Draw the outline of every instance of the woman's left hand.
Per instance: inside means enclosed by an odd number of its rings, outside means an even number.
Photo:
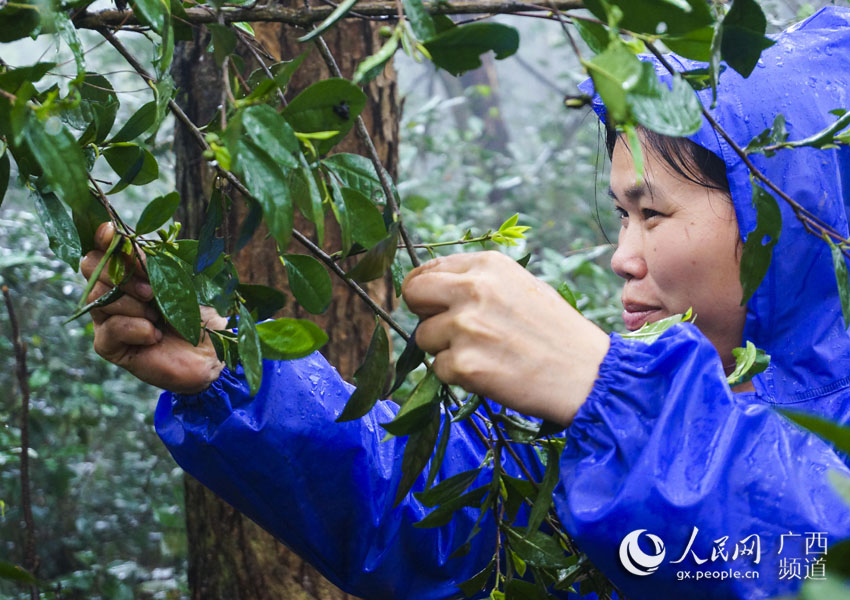
[[[609,346],[608,335],[573,309],[551,286],[536,278],[513,260],[497,252],[478,252],[453,255],[432,260],[410,272],[403,283],[403,296],[410,310],[421,318],[415,339],[421,349],[435,356],[434,369],[441,381],[462,386],[467,391],[483,395],[519,412],[568,425],[590,392]]]

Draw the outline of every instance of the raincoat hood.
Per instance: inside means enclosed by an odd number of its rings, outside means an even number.
[[[850,385],[850,337],[845,329],[829,245],[807,232],[786,201],[776,198],[782,214],[782,228],[768,272],[748,304],[743,339],[751,341],[772,356],[770,368],[753,380],[760,398],[777,403],[792,403],[815,398]],[[802,139],[829,126],[837,117],[829,111],[850,108],[850,9],[829,6],[774,37],[776,44],[765,50],[750,76],[745,79],[728,67],[720,74],[716,107],[709,112],[739,146],[743,148],[758,134],[772,126],[776,114],[784,114],[789,140]],[[755,166],[789,196],[843,236],[848,236],[847,208],[850,203],[850,147],[829,150],[802,148],[780,151],[770,158],[757,154],[749,156]],[[689,139],[718,155],[724,161],[742,240],[757,226],[749,170],[736,152],[704,119],[702,128]],[[691,70],[706,65],[670,54],[667,60],[678,70]],[[711,89],[697,92],[704,107],[711,107]],[[605,108],[595,95],[594,110],[604,119]],[[667,71],[655,60],[658,73]],[[590,80],[581,87],[592,91]]]

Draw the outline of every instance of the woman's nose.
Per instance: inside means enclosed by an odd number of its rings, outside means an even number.
[[[626,280],[645,278],[647,272],[647,265],[644,257],[641,233],[636,227],[633,232],[627,228],[621,228],[617,247],[611,258],[611,268],[617,275]]]

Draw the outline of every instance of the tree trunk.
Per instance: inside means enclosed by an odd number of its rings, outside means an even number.
[[[287,548],[187,475],[185,481],[185,496],[189,562],[188,578],[193,600],[240,600],[271,599],[300,600],[339,600],[353,598],[336,588]],[[312,319],[327,331],[330,342],[321,350],[342,376],[349,379],[365,354],[374,325],[374,318],[368,307],[341,282],[334,281],[334,300],[324,315],[309,315],[291,300],[280,315]],[[177,100],[195,124],[204,124],[216,117],[220,95],[209,91],[221,89],[220,72],[211,55],[204,52],[210,37],[204,28],[196,28],[194,42],[180,45],[175,54],[173,73],[177,88],[182,91]],[[182,197],[180,219],[187,237],[197,237],[212,185],[211,173],[195,143],[178,124],[175,137],[177,187]],[[390,67],[364,90],[370,98],[362,114],[384,164],[394,177],[397,163],[398,123],[397,91],[394,71]],[[373,21],[350,21],[327,32],[324,36],[345,77],[350,77],[359,61],[375,52],[381,45]],[[253,241],[234,258],[241,281],[285,288],[286,278],[273,243],[267,242],[264,226],[255,235]],[[291,59],[310,47],[294,40],[305,32],[275,24],[256,24],[256,38],[277,61]],[[310,83],[330,75],[314,47],[290,83],[285,95],[288,101]],[[246,210],[235,196],[223,227],[229,239],[234,239]],[[381,298],[390,309],[393,301],[392,286],[380,280],[367,287],[373,298]],[[325,247],[334,251],[340,248],[339,232],[332,217],[326,219]],[[343,151],[365,153],[353,130],[336,149]],[[296,228],[313,233],[313,226],[296,214]],[[250,70],[257,67],[252,54],[243,48],[240,52]],[[290,252],[307,252],[294,241]]]

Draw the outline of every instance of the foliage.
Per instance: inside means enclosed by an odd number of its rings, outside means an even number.
[[[155,52],[145,66],[105,27],[98,30],[150,87],[155,97],[124,119],[118,94],[104,73],[89,73],[75,18],[88,1],[23,0],[0,7],[0,41],[54,34],[72,51],[76,74],[66,86],[45,83],[54,63],[0,67],[0,192],[5,192],[13,163],[19,180],[30,190],[54,254],[75,270],[99,223],[110,220],[119,232],[101,264],[116,288],[104,301],[115,300],[143,254],[158,308],[172,328],[192,344],[209,334],[221,359],[243,365],[252,393],[261,385],[263,357],[285,359],[308,355],[328,339],[312,322],[282,319],[259,323],[281,305],[281,291],[242,284],[218,234],[233,188],[255,205],[281,254],[295,238],[313,255],[283,254],[294,298],[311,313],[322,313],[331,301],[328,269],[352,288],[390,273],[397,286],[406,269],[419,262],[412,247],[406,256],[398,251],[409,223],[432,256],[443,249],[503,245],[541,257],[530,267],[560,287],[563,296],[590,318],[613,322],[613,286],[594,260],[608,249],[598,237],[548,244],[547,232],[563,222],[555,191],[565,193],[560,173],[574,168],[575,153],[557,154],[561,139],[542,146],[553,150],[534,171],[521,158],[476,150],[476,134],[463,128],[434,135],[428,127],[441,102],[423,106],[410,120],[415,151],[407,166],[414,180],[397,188],[375,156],[327,155],[354,128],[367,100],[359,86],[378,76],[398,48],[455,76],[480,65],[482,55],[493,50],[498,60],[513,55],[520,45],[517,29],[498,22],[458,24],[442,15],[430,15],[420,0],[403,0],[403,12],[377,54],[364,60],[350,81],[334,73],[332,58],[325,58],[334,77],[313,83],[282,108],[276,104],[300,58],[242,77],[237,45],[254,42],[248,29],[226,22],[221,3],[210,3],[222,18],[211,26],[213,59],[225,74],[225,103],[212,123],[188,123],[172,100],[174,90],[168,72],[176,38],[185,36],[186,5],[150,0],[133,2],[133,17],[155,40]],[[424,358],[411,342],[396,362],[395,396],[406,398],[394,421],[383,424],[389,435],[408,436],[396,502],[403,499],[436,450],[430,473],[438,470],[452,426],[480,409],[497,438],[488,442],[487,460],[494,465],[491,483],[471,491],[472,475],[441,482],[419,494],[436,509],[418,526],[445,524],[460,507],[478,507],[482,518],[491,511],[501,536],[492,563],[460,588],[469,596],[487,587],[494,598],[547,597],[550,590],[568,590],[576,581],[606,597],[613,588],[576,549],[550,509],[562,441],[553,425],[494,411],[476,396],[463,403],[431,373],[416,368]],[[590,15],[554,12],[551,19],[570,21],[590,52],[574,49],[618,129],[630,137],[639,175],[643,168],[636,133],[639,126],[669,136],[688,136],[701,126],[704,110],[693,92],[701,79],[716,89],[721,60],[746,77],[771,41],[765,35],[768,20],[755,0],[735,0],[729,8],[702,0],[666,1],[587,0]],[[64,439],[60,457],[47,457],[35,485],[71,495],[72,481],[87,492],[77,502],[119,502],[113,495],[101,498],[92,446],[107,441],[121,446],[133,468],[107,476],[129,478],[158,464],[157,454],[139,434],[91,439],[88,427],[110,429],[115,416],[118,429],[142,415],[127,383],[113,386],[114,372],[104,365],[101,379],[82,382],[67,363],[65,378],[33,374],[32,388],[40,395],[32,421],[40,436]],[[179,201],[175,191],[158,187],[133,228],[110,200],[161,180],[156,134],[169,109],[192,131],[218,175],[199,240],[179,240],[179,226],[167,224]],[[123,581],[128,573],[145,578],[153,563],[117,562],[125,544],[136,543],[148,557],[165,557],[131,536],[103,545],[104,531],[150,514],[151,486],[174,492],[173,475],[164,474],[154,483],[126,482],[121,509],[94,523],[99,542],[89,538],[86,522],[75,524],[79,540],[42,568],[47,577],[81,566],[62,586],[114,598],[131,593]],[[765,275],[780,227],[776,199],[760,185],[753,186],[759,226],[744,245],[741,276],[746,300]],[[359,386],[340,420],[360,417],[383,395],[390,356],[384,325],[379,323],[356,379]],[[31,261],[13,253],[4,267],[4,280],[29,283],[26,296],[50,293],[32,284],[61,282],[63,297],[70,283],[53,273],[59,264],[39,254]],[[823,148],[846,143],[847,113],[837,112],[835,125],[809,139],[789,143],[779,123],[748,145],[747,151],[770,153],[798,144]],[[478,172],[473,187],[460,183],[448,196],[456,200],[443,211],[424,212],[437,198],[422,189],[423,164],[444,175],[457,168]],[[533,445],[546,459],[542,481],[514,480],[502,472],[500,456],[513,447],[507,442]],[[659,76],[636,54],[663,45],[707,64],[705,72]],[[32,346],[49,360],[53,348],[77,348],[90,342],[91,328],[74,324],[32,337]],[[530,219],[507,207],[518,198],[517,184],[529,178],[540,192],[540,247],[525,240]],[[313,224],[321,242],[326,214],[332,215],[342,231],[342,247],[331,256],[311,244],[292,225],[297,210]],[[202,329],[198,304],[209,304],[230,318],[239,331]],[[346,0],[301,40],[322,46],[321,33],[348,15],[355,2]],[[438,135],[458,141],[450,158],[419,160]],[[91,308],[82,301],[42,305],[45,314],[79,316]],[[476,235],[464,212],[478,206],[492,228]],[[0,448],[12,462],[15,431],[0,431]],[[762,362],[750,347],[740,353],[741,373]],[[239,246],[255,235],[259,218],[243,222]],[[588,207],[569,221],[577,230],[594,219]],[[94,171],[107,171],[114,184],[104,193]],[[529,525],[514,521],[522,503],[531,506]],[[356,264],[345,272],[335,262],[342,257],[356,258]],[[59,410],[46,402],[48,391],[64,399]],[[3,471],[4,484],[16,485],[13,471]],[[453,416],[441,430],[440,413]],[[105,548],[102,558],[84,548]],[[846,239],[833,246],[846,253]]]

